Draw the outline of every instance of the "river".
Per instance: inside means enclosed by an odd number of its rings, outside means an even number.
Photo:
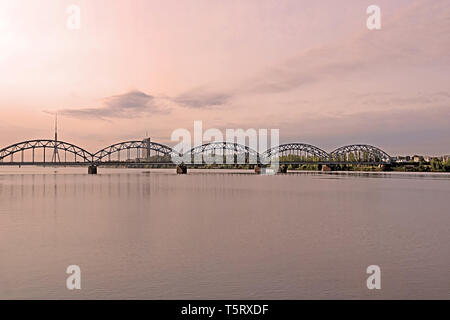
[[[322,173],[304,172],[270,176],[255,175],[251,171],[213,170],[190,170],[187,175],[176,175],[174,169],[115,169],[99,168],[99,175],[86,175],[87,168],[0,168],[0,299],[382,299],[450,299],[450,174],[387,173]],[[66,285],[66,267],[77,264],[81,269],[81,290],[67,290]],[[378,265],[381,270],[381,290],[369,290],[366,285],[368,265]]]

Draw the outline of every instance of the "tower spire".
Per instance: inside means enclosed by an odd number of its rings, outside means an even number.
[[[55,114],[55,143],[57,140],[57,111]]]
[[[60,163],[60,159],[57,146],[58,145],[57,140],[58,142],[57,131],[57,111],[55,114],[55,131],[54,146],[54,150],[52,158],[52,162],[57,162],[57,159]]]

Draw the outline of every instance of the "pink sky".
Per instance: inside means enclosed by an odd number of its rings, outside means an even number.
[[[172,131],[178,128],[192,129],[194,120],[203,120],[204,128],[280,128],[280,142],[304,142],[314,144],[328,151],[345,144],[367,143],[379,146],[392,155],[418,153],[434,155],[450,154],[450,2],[446,0],[380,0],[375,3],[361,0],[337,1],[194,0],[190,1],[114,0],[0,0],[0,148],[19,141],[37,138],[51,138],[53,133],[53,112],[59,111],[59,137],[93,151],[119,141],[143,138],[147,130],[154,141],[169,143]],[[369,31],[366,27],[366,8],[372,4],[380,5],[382,14],[382,31]],[[81,7],[81,30],[68,30],[66,7],[75,3]]]

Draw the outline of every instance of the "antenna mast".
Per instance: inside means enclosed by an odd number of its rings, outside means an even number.
[[[60,157],[58,152],[57,143],[58,140],[57,135],[57,111],[55,114],[55,131],[54,146],[54,150],[52,158],[52,162],[56,162],[57,158],[59,163],[60,161]]]

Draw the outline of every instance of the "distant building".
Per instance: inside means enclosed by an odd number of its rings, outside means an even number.
[[[413,162],[419,162],[424,159],[423,158],[423,157],[415,155],[412,159],[413,159]]]
[[[408,156],[397,156],[393,158],[394,161],[398,163],[404,163],[409,162],[409,158],[411,157]]]

